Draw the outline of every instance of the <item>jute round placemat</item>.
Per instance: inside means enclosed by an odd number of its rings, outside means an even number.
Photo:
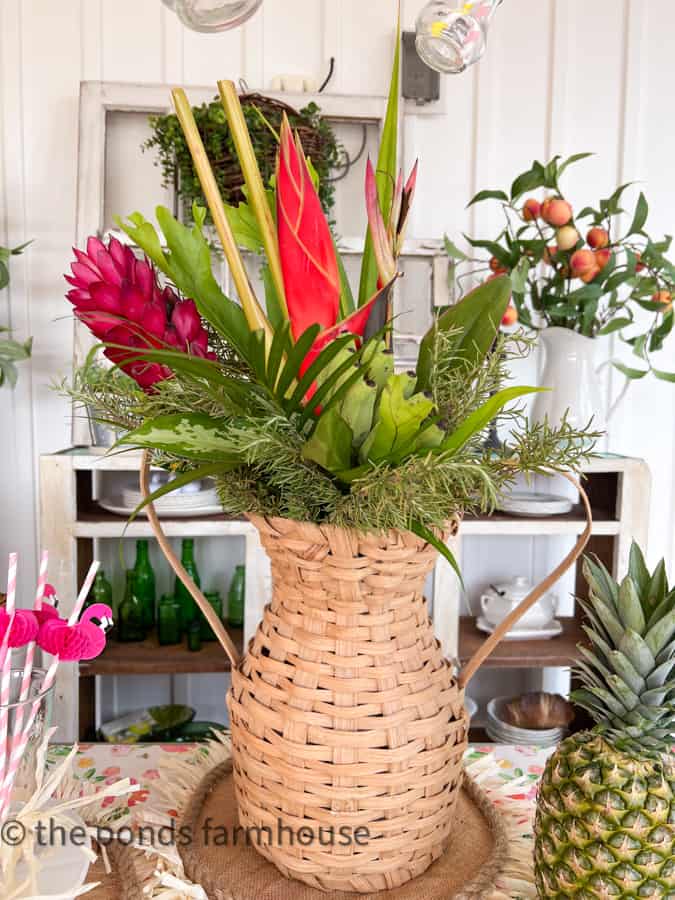
[[[210,900],[363,900],[364,894],[317,890],[301,882],[284,878],[276,867],[263,858],[240,831],[235,842],[238,820],[230,760],[217,766],[203,778],[186,807],[181,822],[182,833],[190,837],[179,849],[186,875],[195,883],[202,885]],[[374,900],[476,900],[490,894],[506,863],[508,851],[508,837],[499,812],[479,787],[467,775],[460,794],[453,831],[446,852],[423,874],[399,888],[366,895]]]

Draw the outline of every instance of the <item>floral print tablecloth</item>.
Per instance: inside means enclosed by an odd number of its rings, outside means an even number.
[[[154,744],[116,745],[99,743],[80,745],[73,768],[73,776],[83,783],[83,791],[89,793],[95,785],[111,784],[128,776],[139,788],[129,795],[126,802],[133,820],[139,808],[148,805],[159,812],[176,817],[176,811],[166,807],[166,803],[156,789],[160,774],[160,759],[166,754],[193,754],[197,748],[192,744]],[[535,804],[537,783],[552,749],[496,745],[472,745],[468,754],[468,760],[477,760],[484,756],[494,753],[498,760],[504,782],[518,781],[517,789],[509,796],[518,801],[529,800]],[[50,750],[50,761],[54,762],[68,754],[72,747],[64,745],[54,745]],[[102,807],[114,801],[103,799]]]

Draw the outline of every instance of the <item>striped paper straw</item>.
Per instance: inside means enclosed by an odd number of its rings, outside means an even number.
[[[41,705],[41,697],[38,697],[33,704],[19,740],[13,745],[10,759],[0,793],[0,821],[6,812],[14,780],[30,733]],[[78,620],[100,565],[100,561],[94,561],[91,565],[68,621],[68,625],[72,627]],[[41,696],[53,686],[60,660],[57,656],[52,662],[48,670],[40,690]]]
[[[9,564],[7,582],[7,588],[6,611],[9,616],[9,620],[3,642],[2,676],[0,686],[0,757],[1,763],[0,768],[4,778],[9,762],[7,752],[8,721],[9,713],[8,705],[10,701],[11,652],[8,646],[9,638],[14,619],[16,595],[17,564],[18,558],[16,552],[9,555]]]
[[[32,641],[27,646],[19,698],[20,704],[25,704],[29,694],[36,646],[36,642]],[[48,551],[43,551],[41,557],[39,575],[34,604],[34,611],[41,611],[47,577],[48,561]],[[14,752],[19,741],[22,730],[24,715],[24,705],[19,705],[16,710],[13,732],[10,736],[10,754]]]

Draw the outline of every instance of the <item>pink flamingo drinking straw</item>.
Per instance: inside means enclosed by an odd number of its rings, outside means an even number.
[[[19,699],[20,704],[25,704],[29,693],[36,646],[36,641],[32,641],[27,645]],[[48,551],[42,551],[39,574],[34,605],[34,611],[41,610],[46,583],[48,564]],[[24,716],[24,705],[19,705],[16,710],[15,723],[10,743],[12,753],[20,738]]]
[[[41,696],[34,702],[18,741],[14,742],[11,754],[0,793],[0,821],[6,813],[14,780],[33,725],[41,704]],[[67,623],[72,627],[78,620],[100,565],[99,561],[93,561],[76,601],[72,612]],[[54,682],[60,660],[58,656],[52,661],[41,687],[41,695],[50,689]]]

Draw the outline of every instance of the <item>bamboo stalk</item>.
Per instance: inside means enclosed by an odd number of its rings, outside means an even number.
[[[238,157],[248,190],[249,199],[260,228],[268,263],[281,309],[288,320],[288,313],[276,230],[257,160],[236,88],[232,81],[220,80],[218,86],[222,104],[225,110]]]
[[[264,330],[267,347],[271,345],[273,330],[253,291],[239,250],[226,215],[224,204],[193,115],[192,108],[183,89],[173,89],[172,95],[176,113],[184,134],[205,196],[231,272],[233,280],[249,326],[252,331]]]

